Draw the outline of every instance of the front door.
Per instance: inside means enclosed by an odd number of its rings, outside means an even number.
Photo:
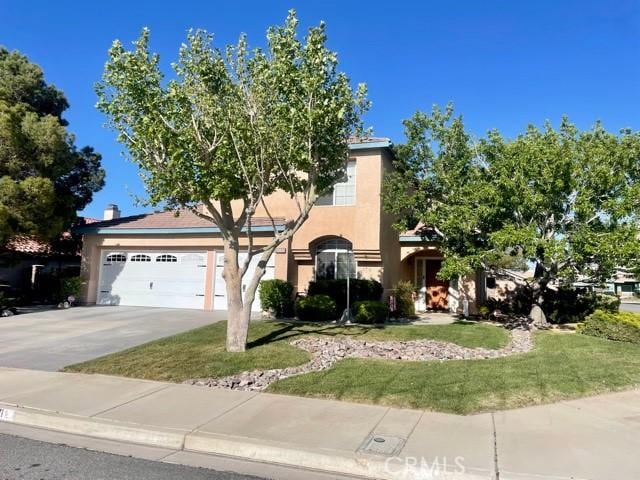
[[[442,260],[429,258],[416,258],[415,263],[415,278],[417,293],[416,302],[415,306],[417,311],[424,311],[428,309],[439,310],[448,310],[447,295],[448,297],[449,282],[437,279],[437,274],[441,268]]]

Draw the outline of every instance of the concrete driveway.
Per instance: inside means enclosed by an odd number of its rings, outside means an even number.
[[[226,312],[208,312],[197,310],[114,306],[94,306],[92,307],[75,307],[65,310],[52,310],[0,318],[0,366],[53,371],[58,370],[67,365],[84,361],[170,335],[202,326],[226,319]]]

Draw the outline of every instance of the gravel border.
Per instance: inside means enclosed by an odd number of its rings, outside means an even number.
[[[312,358],[309,362],[299,366],[267,370],[258,370],[217,378],[191,379],[182,383],[193,385],[249,391],[263,391],[273,382],[302,374],[325,370],[334,365],[337,361],[347,358],[356,358],[410,361],[426,361],[475,360],[498,358],[529,352],[533,347],[533,339],[530,331],[525,329],[513,329],[511,333],[511,339],[508,345],[500,349],[470,348],[451,343],[432,340],[388,341],[365,341],[339,337],[330,339],[311,336],[293,341],[289,344],[309,352]]]

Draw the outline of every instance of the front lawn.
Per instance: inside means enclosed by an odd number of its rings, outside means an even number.
[[[309,353],[289,345],[290,341],[305,335],[337,336],[342,335],[363,340],[397,340],[434,339],[471,347],[500,348],[508,343],[508,334],[503,329],[485,324],[461,323],[449,325],[401,325],[378,327],[323,325],[309,325],[263,322],[252,322],[249,334],[249,343],[247,351],[241,354],[230,354],[225,351],[225,335],[226,323],[222,322],[155,341],[86,362],[65,367],[64,371],[105,374],[166,381],[180,382],[192,378],[221,377],[251,370],[281,368],[303,364],[310,359]]]
[[[269,392],[364,402],[402,407],[426,409],[465,414],[545,403],[621,389],[640,384],[640,346],[631,344],[611,341],[576,334],[537,332],[535,349],[530,353],[497,359],[472,361],[413,362],[349,359],[339,362],[331,369],[290,378],[274,383],[268,388]]]

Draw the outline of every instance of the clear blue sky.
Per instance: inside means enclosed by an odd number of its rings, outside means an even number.
[[[219,47],[237,40],[239,32],[246,32],[252,45],[263,45],[266,27],[283,21],[289,8],[296,8],[303,28],[323,20],[327,21],[330,47],[338,52],[342,68],[356,82],[367,82],[374,106],[366,119],[377,135],[388,136],[398,144],[403,138],[401,121],[418,109],[430,109],[432,104],[453,101],[472,132],[480,136],[493,127],[512,137],[530,123],[541,124],[546,118],[556,123],[564,113],[581,128],[587,128],[600,118],[611,132],[624,127],[640,128],[640,0],[601,1],[577,0],[393,1],[302,0],[236,1],[85,1],[0,0],[0,44],[21,51],[44,69],[47,80],[63,90],[72,105],[66,114],[79,145],[90,144],[102,153],[108,183],[83,214],[101,217],[105,203],[118,203],[126,216],[146,209],[134,206],[132,195],[145,195],[135,167],[123,158],[113,133],[103,128],[104,119],[95,109],[94,83],[99,79],[110,43],[117,38],[130,45],[144,25],[151,28],[153,49],[160,53],[165,67],[174,59],[189,27],[204,28],[214,33]]]

